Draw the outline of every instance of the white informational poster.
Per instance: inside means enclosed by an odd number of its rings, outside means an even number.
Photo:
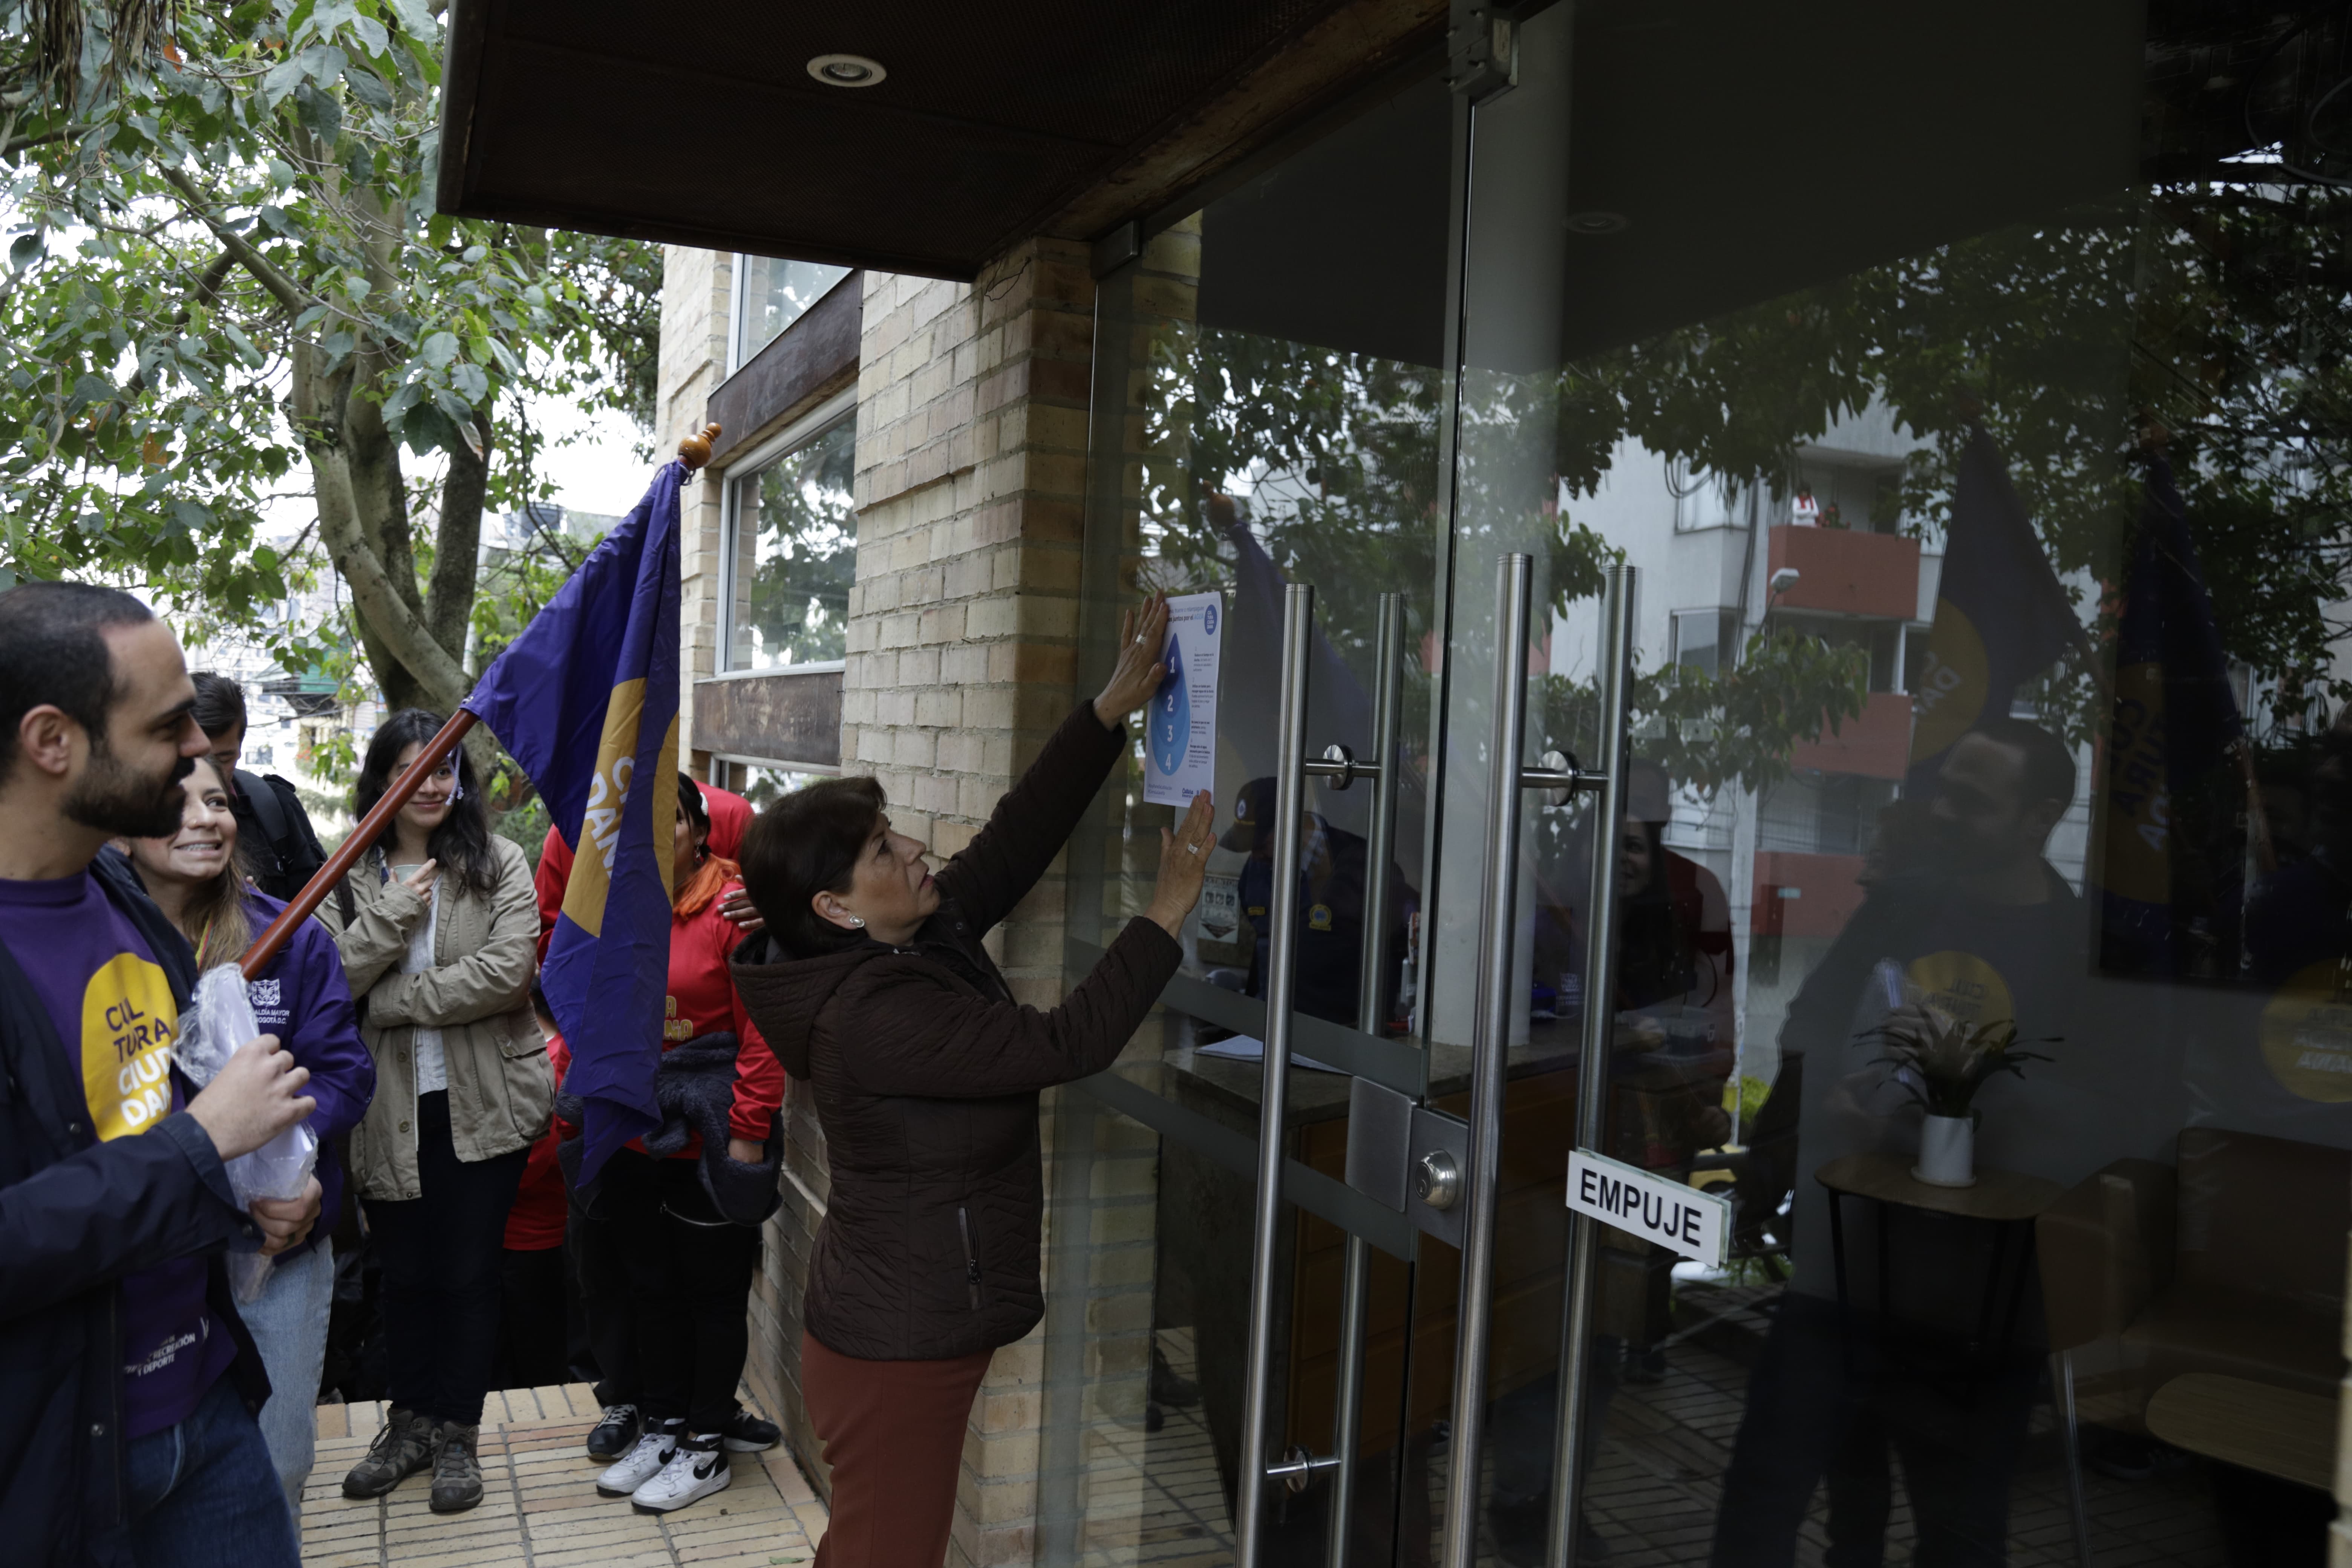
[[[1169,598],[1169,620],[1161,658],[1163,679],[1147,709],[1145,801],[1179,806],[1188,805],[1197,793],[1213,788],[1217,705],[1223,611],[1223,595],[1213,592]]]

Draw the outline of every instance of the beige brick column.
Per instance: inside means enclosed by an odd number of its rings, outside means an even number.
[[[706,402],[726,375],[734,261],[732,254],[666,246],[654,442],[655,465],[672,459],[679,439],[702,428]],[[691,773],[699,770],[685,759],[691,747],[692,682],[716,672],[720,579],[720,483],[708,473],[688,483],[681,496],[681,758]],[[614,500],[616,510],[635,505],[638,493]]]
[[[842,753],[845,773],[872,772],[888,791],[894,824],[944,857],[961,848],[1072,705],[1092,332],[1092,286],[1082,246],[1040,240],[1013,252],[971,286],[876,273],[866,279],[857,432],[858,563],[851,600]],[[968,1434],[950,1564],[1027,1563],[1033,1560],[1042,1354],[1037,1333],[998,1352]],[[777,1407],[797,1418],[800,1297],[809,1244],[826,1194],[822,1141],[802,1094],[788,1108],[793,1144],[783,1211],[769,1228],[766,1264],[754,1303],[754,1331],[773,1345]],[[1063,898],[1058,868],[989,940],[1019,999],[1048,1006],[1062,999]],[[818,1449],[798,1419],[794,1445],[813,1462]]]

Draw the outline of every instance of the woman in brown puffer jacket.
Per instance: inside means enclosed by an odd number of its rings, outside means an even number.
[[[802,1359],[803,1396],[833,1471],[832,1511],[815,1568],[900,1568],[941,1563],[949,1540],[966,1419],[994,1349],[1023,1338],[1041,1319],[1039,1091],[1109,1068],[1181,962],[1176,934],[1199,897],[1214,812],[1204,791],[1163,844],[1159,884],[1147,914],[1132,921],[1063,1005],[1047,1012],[1018,1003],[981,942],[1045,871],[1128,745],[1123,720],[1158,687],[1166,608],[1157,598],[1126,618],[1119,664],[1101,694],[1069,715],[971,844],[931,876],[918,842],[891,831],[881,788],[871,777],[822,781],[775,803],[754,822],[742,845],[742,879],[784,958],[732,971],[751,1017],[793,1078],[809,1080],[828,1145],[832,1188],[809,1273]]]

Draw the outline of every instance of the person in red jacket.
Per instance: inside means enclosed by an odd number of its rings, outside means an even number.
[[[631,1451],[645,1430],[627,1277],[617,1266],[600,1272],[593,1267],[582,1234],[583,1217],[574,1203],[567,1215],[564,1245],[572,1298],[582,1308],[584,1359],[595,1364],[594,1392],[603,1409],[585,1443],[588,1457],[609,1464]],[[541,923],[537,952],[543,964],[567,889],[575,852],[555,827],[550,826],[533,877]],[[708,855],[731,861],[755,811],[744,797],[713,785],[697,786],[709,823]],[[761,929],[757,913],[739,886],[720,897],[719,910],[747,932]],[[768,1424],[739,1412],[739,1421],[770,1431],[764,1447],[781,1437]]]
[[[553,1122],[532,1146],[505,1229],[500,1289],[500,1327],[494,1387],[541,1387],[572,1381],[569,1365],[585,1344],[583,1307],[566,1252],[567,1189],[559,1163],[562,1126]],[[547,1007],[543,993],[534,984],[531,996],[535,1019],[547,1043],[550,1064],[560,1089],[569,1068],[568,1048]]]
[[[533,877],[541,921],[538,956],[543,964],[567,887],[576,852],[555,827],[550,826]],[[734,860],[744,833],[756,814],[748,799],[714,785],[698,785],[709,824],[708,845],[709,855]],[[746,931],[759,930],[759,919],[739,887],[721,904],[730,918]]]
[[[709,849],[712,825],[699,787],[681,773],[675,843],[673,921],[662,1059],[655,1084],[663,1126],[615,1152],[590,1187],[574,1189],[581,1224],[583,1279],[625,1276],[644,1425],[636,1442],[598,1479],[600,1494],[629,1497],[639,1512],[667,1513],[730,1485],[729,1453],[761,1449],[778,1440],[777,1428],[740,1409],[734,1396],[748,1352],[747,1307],[761,1224],[776,1205],[785,1073],[746,1013],[730,975],[729,960],[746,935],[724,912],[725,895],[739,887],[736,864]],[[559,1097],[558,1116],[576,1124],[577,1108]]]

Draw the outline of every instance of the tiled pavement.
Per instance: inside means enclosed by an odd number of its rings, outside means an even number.
[[[1666,1346],[1667,1373],[1658,1384],[1622,1386],[1611,1403],[1603,1441],[1588,1479],[1588,1517],[1610,1547],[1609,1568],[1685,1568],[1706,1562],[1732,1442],[1739,1424],[1749,1374],[1741,1363],[1686,1336]],[[1158,1434],[1105,1420],[1090,1434],[1086,1568],[1223,1568],[1233,1562],[1232,1528],[1210,1435],[1195,1407],[1168,1410]],[[2100,1568],[2221,1568],[2226,1560],[2201,1473],[2129,1484],[2093,1472],[2084,1479]],[[2008,1562],[2015,1568],[2076,1568],[2051,1410],[2036,1408],[2027,1437],[2031,1459],[2011,1486]],[[1911,1562],[1916,1533],[1897,1464],[1886,1541],[1888,1563]],[[1825,1496],[1817,1489],[1799,1534],[1797,1568],[1821,1568],[1828,1542]],[[1751,1291],[1690,1291],[1708,1316],[1754,1317]],[[1194,1373],[1191,1331],[1174,1329],[1160,1332],[1161,1354],[1180,1377]],[[1431,1520],[1442,1518],[1447,1468],[1442,1450],[1427,1467]],[[1480,1568],[1502,1568],[1490,1542],[1481,1541]],[[1409,1546],[1404,1560],[1425,1563],[1429,1557]],[[1763,1319],[1744,1325],[1760,1333]]]
[[[365,1451],[381,1421],[382,1405],[320,1405],[317,1462],[304,1500],[303,1546],[306,1568],[805,1568],[825,1527],[825,1510],[782,1446],[765,1454],[731,1456],[734,1479],[729,1489],[667,1516],[636,1515],[626,1500],[599,1498],[593,1484],[601,1467],[584,1454],[583,1440],[599,1410],[587,1385],[492,1393],[480,1439],[486,1500],[470,1512],[445,1517],[428,1511],[426,1476],[414,1477],[385,1499],[356,1503],[341,1496],[341,1478]]]

